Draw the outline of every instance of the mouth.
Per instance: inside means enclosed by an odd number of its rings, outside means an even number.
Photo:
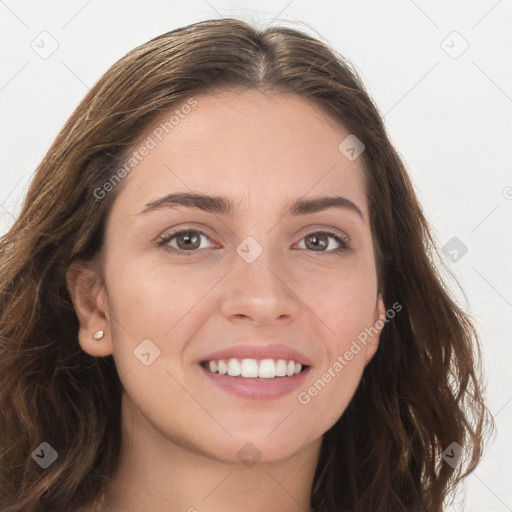
[[[259,381],[266,381],[270,379],[277,379],[293,377],[307,370],[309,366],[299,363],[292,359],[277,359],[232,358],[228,359],[224,359],[201,361],[200,365],[207,371],[213,374],[222,375],[227,375],[231,377],[237,377]]]
[[[202,376],[206,378],[205,385],[205,391],[213,387],[240,398],[258,400],[270,400],[282,397],[303,386],[312,369],[310,359],[303,353],[290,345],[275,342],[269,343],[264,340],[252,340],[252,343],[234,343],[224,348],[204,355],[198,362],[198,367]]]
[[[278,359],[231,358],[227,359],[212,359],[201,361],[199,365],[202,374],[207,380],[205,389],[210,389],[212,385],[216,388],[238,398],[263,401],[274,400],[286,396],[303,386],[310,371],[310,366],[298,363],[291,359]]]

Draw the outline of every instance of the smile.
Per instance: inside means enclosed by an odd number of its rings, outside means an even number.
[[[259,400],[274,400],[286,396],[304,386],[305,379],[309,376],[311,368],[297,363],[292,360],[279,359],[275,360],[269,359],[258,360],[251,358],[242,359],[232,358],[224,359],[203,361],[198,366],[202,374],[213,387],[242,399]],[[282,374],[286,367],[286,373]]]
[[[277,359],[263,359],[259,360],[251,358],[231,358],[226,360],[222,359],[216,360],[205,361],[201,363],[204,368],[210,372],[221,375],[228,375],[232,377],[237,377],[257,379],[272,379],[278,377],[291,377],[298,374],[303,370],[303,366],[293,360]]]

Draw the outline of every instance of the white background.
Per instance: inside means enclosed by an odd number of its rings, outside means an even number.
[[[456,236],[469,251],[455,263],[444,257],[465,293],[454,289],[463,307],[471,312],[481,333],[488,402],[496,420],[497,432],[482,464],[466,481],[467,491],[465,506],[453,505],[449,511],[488,512],[512,510],[512,389],[511,380],[512,345],[510,335],[512,304],[511,268],[512,152],[512,0],[451,1],[402,0],[386,1],[314,1],[299,0],[230,2],[218,0],[172,1],[58,0],[50,1],[0,0],[0,233],[7,231],[18,211],[34,171],[67,118],[85,94],[109,66],[134,47],[162,33],[204,19],[233,16],[260,25],[283,24],[306,31],[319,38],[350,59],[360,73],[384,117],[390,136],[405,162],[441,247]],[[30,45],[51,48],[51,37],[59,47],[47,58],[41,58]]]

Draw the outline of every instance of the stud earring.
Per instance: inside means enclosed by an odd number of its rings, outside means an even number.
[[[93,338],[96,340],[100,340],[103,336],[104,335],[104,331],[100,331],[102,330],[98,331],[93,334]]]

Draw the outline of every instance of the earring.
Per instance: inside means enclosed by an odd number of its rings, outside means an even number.
[[[103,336],[104,335],[104,331],[100,331],[102,330],[98,331],[93,334],[93,338],[96,340],[100,340]]]

